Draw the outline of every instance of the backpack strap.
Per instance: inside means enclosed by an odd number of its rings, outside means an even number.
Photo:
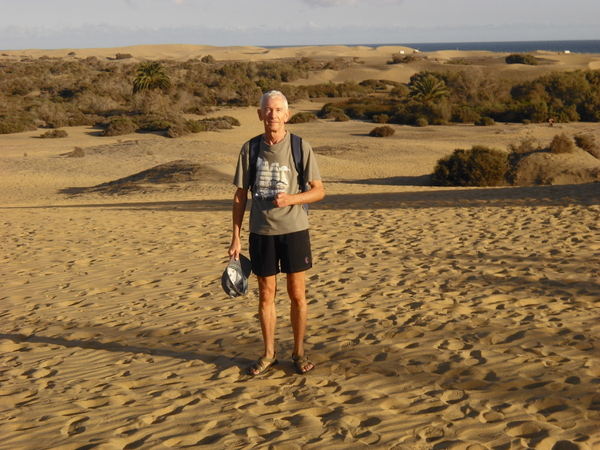
[[[292,154],[296,171],[298,175],[298,182],[302,193],[307,191],[307,184],[305,180],[304,171],[303,157],[302,146],[302,138],[294,134],[291,134],[291,140]],[[308,215],[309,207],[307,203],[302,205]]]
[[[256,167],[258,159],[258,155],[260,147],[260,142],[262,138],[262,134],[251,139],[249,145],[249,181],[248,190],[253,190],[254,184],[256,177]]]
[[[292,154],[297,174],[298,174],[298,181],[301,191],[304,192],[307,190],[304,175],[303,154],[302,149],[302,138],[294,134],[291,134],[291,140]]]

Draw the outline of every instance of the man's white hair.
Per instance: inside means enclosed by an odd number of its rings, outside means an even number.
[[[280,91],[276,90],[272,90],[263,94],[261,98],[260,105],[261,110],[263,110],[265,104],[269,99],[278,97],[283,99],[285,108],[288,111],[289,107],[287,99],[284,94]]]

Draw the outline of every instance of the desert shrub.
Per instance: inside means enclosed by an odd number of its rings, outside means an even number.
[[[117,53],[115,57],[115,59],[119,60],[130,59],[134,57],[130,54],[122,53]]]
[[[173,124],[170,120],[164,119],[156,119],[145,123],[140,127],[140,130],[149,131],[165,131],[169,129]]]
[[[31,122],[21,121],[6,121],[0,120],[0,134],[5,134],[18,133],[28,131],[33,131],[37,129]]]
[[[208,64],[215,64],[216,62],[215,58],[211,55],[210,54],[201,58],[201,62]]]
[[[522,54],[514,53],[507,56],[505,60],[507,64],[517,64],[534,65],[538,65],[538,61],[533,55],[527,54]]]
[[[184,124],[177,124],[173,125],[167,130],[166,137],[171,138],[175,138],[182,137],[188,135],[192,133],[192,131],[190,127],[187,123],[182,123]]]
[[[455,107],[452,108],[452,121],[459,123],[474,123],[482,118],[481,117],[480,113],[475,109],[469,106],[464,105]]]
[[[419,127],[425,127],[429,124],[427,119],[422,117],[420,117],[415,121],[415,125]]]
[[[596,158],[600,159],[600,145],[592,134],[582,134],[574,136],[575,143],[578,147],[589,153]]]
[[[198,120],[196,120],[191,119],[187,121],[187,126],[189,129],[191,133],[197,133],[201,132],[209,130],[208,129],[208,127],[206,123]]]
[[[137,131],[138,127],[129,117],[123,116],[117,116],[110,119],[107,127],[102,132],[102,136],[107,136],[107,137],[124,135],[133,133]]]
[[[381,114],[377,115],[374,115],[373,118],[373,122],[376,123],[385,124],[389,122],[390,118],[390,116],[386,114]]]
[[[435,185],[446,186],[495,186],[503,184],[508,170],[508,154],[502,151],[481,146],[473,146],[471,150],[456,149],[452,155],[446,157],[439,160],[432,175],[432,183]]]
[[[410,92],[408,86],[401,84],[402,85],[395,86],[391,91],[391,95],[392,97],[403,98],[408,96]]]
[[[495,125],[495,120],[490,117],[481,117],[473,122],[477,126],[490,126]]]
[[[318,118],[315,114],[308,112],[300,112],[295,114],[290,118],[289,123],[292,124],[296,124],[313,122],[318,120]]]
[[[232,127],[235,126],[241,126],[241,124],[239,120],[238,119],[231,116],[226,116],[221,116],[214,119],[217,120],[223,120],[230,124]]]
[[[68,157],[83,157],[85,156],[85,152],[83,148],[79,147],[74,147],[74,150],[66,155]]]
[[[370,131],[369,136],[376,137],[387,137],[392,136],[395,132],[395,130],[389,126],[386,125],[381,127],[377,127]]]
[[[518,143],[510,143],[508,147],[509,152],[514,154],[521,155],[529,154],[543,150],[544,147],[538,139],[531,137],[521,139]]]
[[[573,140],[564,133],[559,134],[561,135],[555,135],[553,139],[550,144],[550,149],[551,153],[557,154],[570,153],[574,153],[576,148]]]
[[[328,119],[333,119],[339,122],[345,121],[349,121],[350,117],[346,114],[344,110],[341,108],[336,107],[331,104],[326,104],[328,105],[324,105],[319,114],[321,118]]]
[[[64,138],[68,137],[68,133],[64,130],[54,129],[55,130],[51,130],[47,131],[41,135],[40,134],[40,138]]]
[[[392,55],[392,59],[387,61],[387,64],[406,64],[414,62],[420,59],[414,55],[406,55],[398,53]]]

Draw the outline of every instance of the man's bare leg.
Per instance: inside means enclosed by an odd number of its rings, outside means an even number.
[[[308,308],[306,299],[305,280],[305,272],[287,274],[287,288],[291,303],[290,316],[293,331],[294,341],[293,357],[300,357],[304,355],[304,347],[303,347],[307,322],[307,316]],[[308,363],[300,369],[303,372],[308,372],[314,367],[312,363]]]
[[[258,310],[264,344],[264,358],[275,358],[275,344],[276,314],[275,302],[276,286],[276,276],[270,276],[268,277],[258,277],[259,293],[259,310]],[[250,369],[253,374],[257,374],[259,370],[254,370]]]

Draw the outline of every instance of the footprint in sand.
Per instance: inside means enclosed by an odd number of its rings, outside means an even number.
[[[74,418],[70,419],[67,423],[61,430],[61,434],[65,436],[70,436],[82,433],[86,430],[85,426],[83,424],[90,418],[86,416],[84,417]]]

